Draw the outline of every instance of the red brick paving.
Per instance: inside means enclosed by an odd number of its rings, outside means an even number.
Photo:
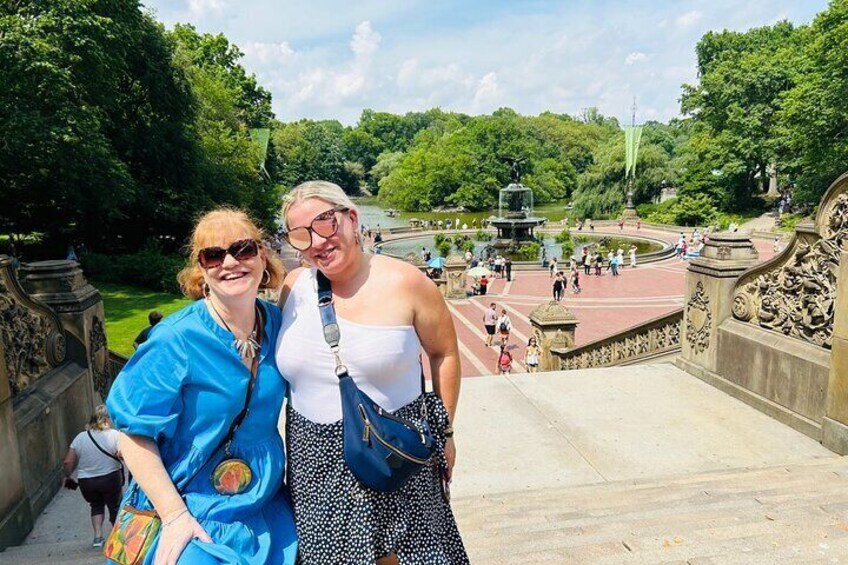
[[[580,345],[619,332],[639,323],[672,311],[682,305],[688,262],[671,259],[662,262],[622,269],[620,277],[614,277],[606,270],[601,277],[580,275],[582,292],[574,296],[569,288],[563,302],[577,317],[580,322],[576,331],[576,344]],[[510,285],[504,279],[496,279],[490,284],[488,296],[449,302],[461,348],[462,376],[467,377],[494,374],[498,353],[497,347],[486,347],[483,342],[485,330],[482,324],[483,309],[491,302],[496,302],[499,312],[504,306],[508,309],[514,328],[508,347],[517,362],[513,371],[523,371],[522,360],[526,343],[525,338],[533,332],[527,316],[538,306],[551,298],[551,280],[548,273],[541,268],[537,271],[516,271]],[[629,228],[622,232],[629,235],[642,235],[670,241],[676,239],[674,234]],[[753,240],[763,262],[773,256],[772,241]],[[619,233],[618,230],[607,230],[603,233]]]

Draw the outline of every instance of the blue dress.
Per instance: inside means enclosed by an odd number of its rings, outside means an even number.
[[[297,546],[296,530],[287,488],[284,484],[285,452],[277,425],[288,385],[276,368],[274,350],[281,323],[281,312],[276,306],[259,301],[265,313],[265,323],[257,377],[247,417],[236,433],[231,448],[232,456],[246,460],[253,473],[253,480],[244,492],[230,496],[215,492],[210,479],[213,469],[223,458],[222,448],[186,487],[185,482],[209,457],[243,407],[250,375],[232,344],[233,335],[215,322],[201,299],[159,323],[117,377],[106,403],[115,427],[123,432],[153,439],[158,445],[163,463],[175,485],[181,489],[188,509],[213,540],[212,544],[192,540],[178,561],[182,564],[230,563],[249,565],[294,564]],[[133,482],[122,502],[149,509],[151,504]],[[152,563],[156,548],[155,543],[144,563]]]

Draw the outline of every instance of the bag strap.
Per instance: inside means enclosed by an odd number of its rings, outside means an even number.
[[[107,451],[102,447],[98,443],[94,438],[90,430],[87,430],[87,434],[89,438],[96,448],[104,454],[118,462],[123,467],[123,461],[115,455]]]
[[[251,365],[251,377],[247,389],[243,408],[230,425],[227,435],[222,439],[208,457],[184,482],[182,487],[175,486],[181,495],[184,489],[195,479],[200,472],[217,454],[224,447],[225,453],[229,457],[229,448],[236,432],[243,422],[249,412],[249,406],[258,372],[260,354],[258,350]],[[257,323],[257,342],[261,347],[264,335],[264,315],[261,307],[257,304],[256,309]]]
[[[334,354],[336,365],[336,376],[340,379],[348,375],[348,369],[342,362],[339,355],[340,331],[333,303],[333,295],[330,280],[320,270],[316,270],[318,305],[325,339]],[[420,377],[422,394],[426,392],[423,364],[419,355],[419,363],[421,368]]]

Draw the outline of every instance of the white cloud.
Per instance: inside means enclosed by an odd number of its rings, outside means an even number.
[[[381,40],[381,35],[372,29],[370,21],[363,21],[358,25],[352,38],[350,44],[351,49],[357,57],[369,57],[378,51]]]
[[[480,80],[473,98],[473,102],[476,108],[480,108],[495,101],[499,93],[499,88],[497,76],[497,73],[493,72],[489,72]]]
[[[685,28],[689,27],[695,24],[700,21],[703,17],[703,13],[697,10],[693,10],[682,15],[676,18],[676,23],[678,27]]]
[[[227,6],[226,0],[188,0],[188,7],[191,15],[196,17],[221,16]]]
[[[248,60],[255,60],[259,65],[279,64],[292,59],[297,54],[291,47],[288,42],[283,41],[278,43],[247,42],[240,45],[241,48]]]
[[[628,65],[632,65],[636,63],[643,62],[647,61],[649,57],[645,53],[639,52],[632,52],[626,57],[625,62]]]

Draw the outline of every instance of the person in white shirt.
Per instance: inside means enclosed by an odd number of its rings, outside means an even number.
[[[498,318],[496,326],[498,330],[500,337],[501,345],[505,347],[508,343],[510,333],[511,329],[511,321],[507,313],[506,309],[502,309],[501,316]]]
[[[118,446],[119,432],[111,427],[111,422],[105,406],[100,404],[95,410],[85,431],[78,434],[71,443],[63,463],[64,474],[71,480],[66,480],[66,486],[72,489],[77,481],[82,495],[90,505],[91,521],[94,532],[93,547],[102,547],[104,542],[103,533],[104,507],[109,509],[110,522],[114,525],[120,500],[123,481],[123,467]],[[74,474],[78,481],[72,480]]]

